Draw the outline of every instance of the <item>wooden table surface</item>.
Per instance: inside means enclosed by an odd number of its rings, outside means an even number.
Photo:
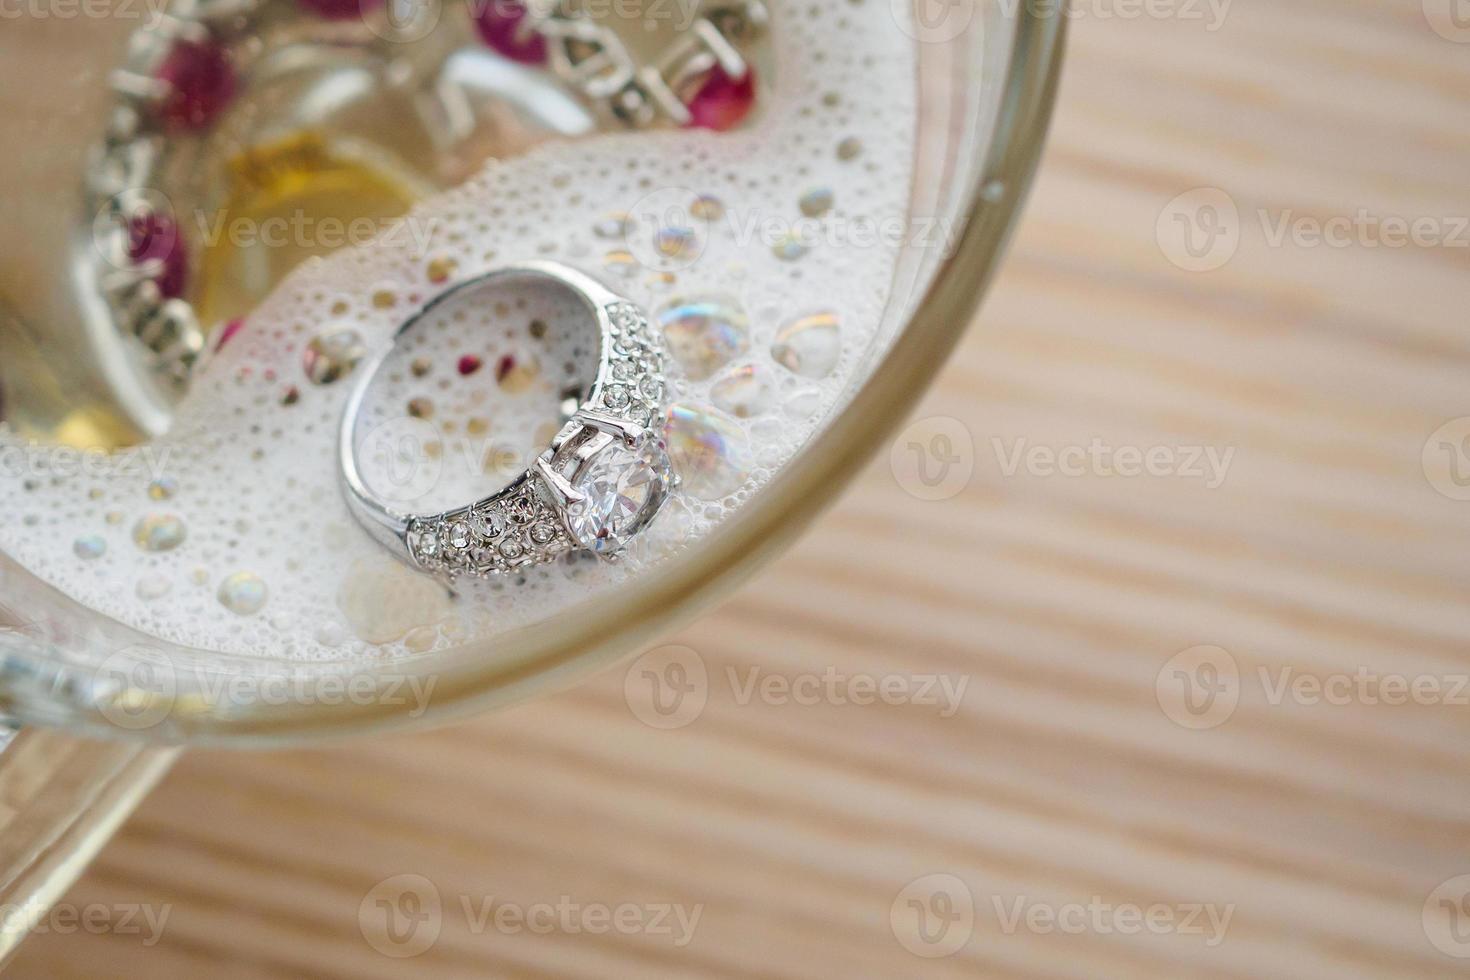
[[[704,710],[681,728],[652,728],[631,709],[621,668],[559,696],[436,732],[273,754],[189,753],[68,895],[69,906],[168,908],[162,935],[41,933],[26,943],[12,976],[637,977],[1450,976],[1469,967],[1470,783],[1470,501],[1470,457],[1470,306],[1470,16],[1457,37],[1449,0],[1234,0],[1220,24],[1194,0],[1153,7],[1165,16],[1123,18],[1131,4],[1081,0],[1052,143],[1000,283],[918,417],[942,417],[972,477],[951,500],[921,501],[892,471],[887,450],[809,536],[729,603],[672,639],[696,651],[710,677]],[[840,695],[887,678],[901,703],[851,704],[824,689],[827,675]],[[928,678],[966,684],[955,712],[923,694]]]

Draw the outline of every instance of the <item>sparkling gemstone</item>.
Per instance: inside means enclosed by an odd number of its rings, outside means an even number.
[[[817,188],[809,191],[799,199],[799,208],[806,217],[818,218],[830,211],[834,204],[834,195],[832,190],[827,188]]]
[[[433,558],[439,554],[441,545],[438,534],[432,530],[421,532],[418,539],[417,548],[420,555],[424,557]]]
[[[467,376],[472,374],[479,370],[482,365],[482,361],[478,356],[467,354],[460,357],[457,366],[459,373],[463,376]]]
[[[603,401],[606,406],[615,410],[624,408],[629,404],[631,396],[628,388],[621,385],[615,385],[607,387],[603,394]]]
[[[267,602],[267,587],[260,577],[250,572],[237,572],[224,579],[219,586],[217,597],[221,604],[231,611],[239,615],[249,615],[259,612]]]
[[[703,500],[718,500],[731,494],[741,486],[748,474],[749,440],[738,425],[693,403],[678,403],[669,408],[665,425],[669,457],[682,482],[682,490]]]
[[[524,550],[522,544],[516,538],[508,538],[500,543],[499,547],[499,551],[502,556],[508,559],[515,559],[521,556]]]
[[[77,557],[88,560],[98,558],[106,552],[106,541],[99,535],[87,535],[76,538],[73,545],[73,552]]]
[[[794,373],[807,378],[824,378],[835,369],[841,354],[841,337],[840,322],[835,313],[819,312],[791,321],[778,330],[771,349],[773,359]]]
[[[448,526],[447,533],[447,539],[450,546],[456,549],[463,549],[468,547],[472,540],[471,529],[467,523],[462,521],[455,521]]]
[[[489,511],[476,514],[471,518],[471,525],[475,533],[483,539],[490,540],[499,537],[505,529],[505,520],[497,513]]]
[[[661,309],[658,320],[671,353],[691,380],[704,380],[749,348],[749,329],[746,315],[737,302],[730,298],[718,296],[676,298]]]
[[[528,497],[517,497],[505,505],[506,512],[511,522],[518,525],[530,524],[536,516],[536,506]]]
[[[662,382],[657,377],[650,375],[642,378],[639,383],[639,393],[646,401],[656,404],[661,399],[663,390]]]
[[[128,258],[135,264],[157,259],[163,266],[153,281],[166,298],[178,298],[184,293],[188,272],[187,252],[176,224],[172,219],[164,215],[150,212],[136,217],[129,224]]]
[[[171,92],[159,108],[159,114],[166,127],[173,130],[195,131],[208,127],[234,98],[238,81],[225,46],[213,41],[192,42],[182,41],[175,46],[158,71],[158,78],[171,86]]]
[[[568,508],[568,526],[580,545],[605,557],[620,551],[652,518],[663,501],[672,473],[669,457],[655,440],[649,439],[635,450],[616,443],[599,452],[572,484],[584,498]]]
[[[718,64],[711,71],[689,102],[690,126],[722,131],[730,130],[739,124],[749,112],[755,101],[755,72],[749,69],[741,79],[732,79]]]
[[[731,371],[713,384],[711,395],[716,407],[738,418],[749,418],[769,412],[774,400],[774,390],[764,371],[751,364]]]
[[[615,352],[626,357],[639,357],[645,352],[646,342],[631,332],[626,332],[617,337],[613,345]]]
[[[471,9],[476,11],[476,25],[479,35],[486,44],[505,57],[524,64],[543,64],[547,58],[546,42],[542,36],[523,23],[527,14],[526,5],[520,0],[490,0]]]
[[[162,514],[150,514],[140,519],[133,527],[132,536],[135,543],[139,548],[147,552],[161,552],[173,550],[184,542],[187,532],[184,522],[174,515]]]
[[[539,524],[532,527],[530,531],[530,536],[532,541],[538,544],[544,545],[552,541],[555,536],[555,531],[550,525],[544,524]]]
[[[303,365],[308,378],[315,384],[328,384],[336,381],[352,371],[367,352],[361,336],[355,329],[339,328],[322,332],[311,340],[303,356]]]

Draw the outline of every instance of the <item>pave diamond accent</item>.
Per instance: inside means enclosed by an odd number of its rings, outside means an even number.
[[[640,309],[632,303],[615,303],[606,308],[612,327],[613,352],[606,376],[618,384],[607,386],[602,393],[602,405],[614,415],[640,425],[646,425],[658,413],[663,392],[662,378],[665,370],[665,354],[660,338]]]
[[[460,575],[483,577],[511,572],[524,566],[553,561],[574,548],[574,543],[562,526],[559,513],[536,493],[525,476],[501,494],[468,508],[416,520],[406,536],[410,552],[422,569],[452,577]]]

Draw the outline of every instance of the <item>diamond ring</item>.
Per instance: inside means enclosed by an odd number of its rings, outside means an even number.
[[[495,492],[464,506],[435,514],[406,514],[373,490],[360,467],[357,428],[368,392],[392,350],[392,344],[365,363],[344,411],[339,438],[340,463],[350,509],[375,538],[419,569],[452,579],[460,575],[490,576],[556,560],[580,549],[611,562],[655,518],[674,482],[668,457],[656,429],[664,394],[664,353],[642,309],[578,270],[550,261],[528,261],[496,269],[446,290],[398,328],[394,344],[440,304],[488,285],[539,280],[557,285],[573,293],[595,318],[599,340],[597,375],[568,420],[529,469]]]

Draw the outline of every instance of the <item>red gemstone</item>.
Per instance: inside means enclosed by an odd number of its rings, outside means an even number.
[[[129,226],[128,256],[135,264],[155,259],[162,263],[162,270],[153,280],[165,298],[177,298],[183,295],[187,277],[187,256],[176,225],[172,219],[156,213],[133,218]]]
[[[177,44],[159,69],[158,78],[172,85],[172,90],[158,111],[167,129],[191,131],[202,129],[211,124],[233,99],[236,89],[236,77],[228,54],[222,45],[213,41],[195,42],[182,41]]]
[[[472,355],[463,355],[458,362],[458,370],[461,375],[468,376],[479,370],[482,365],[482,361],[479,357]]]
[[[526,64],[543,64],[547,59],[546,43],[541,34],[531,31],[521,36],[522,24],[528,12],[523,0],[473,0],[471,8],[479,35],[487,45],[505,57]]]
[[[226,344],[230,340],[244,327],[246,321],[242,318],[237,318],[227,322],[222,329],[215,348],[216,352],[222,349]]]
[[[730,130],[739,124],[749,112],[755,102],[755,81],[753,69],[748,69],[743,78],[733,79],[717,64],[711,71],[688,104],[691,119],[687,125],[721,131]]]
[[[383,0],[297,0],[299,7],[325,20],[344,20],[361,15],[365,15],[382,5]]]

